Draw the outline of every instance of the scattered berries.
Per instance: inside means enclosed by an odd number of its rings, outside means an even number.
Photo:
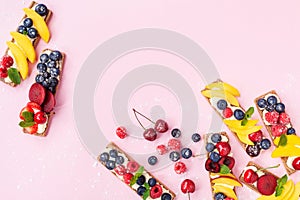
[[[164,145],[158,145],[156,148],[157,151],[159,155],[163,155],[167,153],[168,151],[167,147]]]
[[[181,142],[177,139],[170,139],[168,142],[168,147],[170,150],[174,150],[179,151],[181,147]]]
[[[156,156],[150,156],[148,159],[149,166],[150,165],[155,165],[156,164],[158,160]]]
[[[201,138],[200,134],[196,133],[195,132],[192,136],[192,141],[195,142],[195,143],[200,141],[201,139]]]
[[[116,134],[120,139],[124,139],[127,135],[127,132],[125,127],[120,126],[120,128],[119,126],[116,130]]]
[[[179,161],[180,162],[176,162],[174,166],[174,170],[177,174],[181,174],[185,172],[186,172],[187,169],[185,164],[184,163]]]
[[[181,135],[181,131],[177,128],[176,128],[172,130],[171,133],[172,137],[177,138],[179,138]]]

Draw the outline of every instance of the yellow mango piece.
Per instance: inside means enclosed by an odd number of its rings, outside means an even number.
[[[300,191],[300,182],[299,182],[295,185],[295,189],[293,193],[288,199],[289,200],[298,200],[299,199]]]
[[[219,193],[220,192],[224,194],[228,197],[233,198],[235,200],[237,200],[237,197],[233,189],[230,188],[222,185],[215,184],[215,185],[212,186],[212,187],[214,191],[212,192],[217,193]]]
[[[238,90],[236,88],[229,84],[224,82],[213,82],[215,83],[208,84],[206,87],[206,89],[217,89],[224,90],[230,93],[234,96],[240,96],[240,94]]]
[[[226,184],[230,186],[237,186],[242,187],[242,184],[238,181],[234,179],[226,177],[221,177],[217,178],[213,180],[212,179],[212,183],[218,184],[216,183]]]
[[[213,177],[219,176],[220,177],[230,177],[236,179],[236,177],[232,174],[230,173],[226,174],[214,173],[210,173],[210,176]]]
[[[241,120],[232,120],[224,119],[223,122],[228,126],[237,128],[241,128],[241,127],[246,129],[247,128],[252,127],[250,126],[255,126],[257,124],[258,120],[248,120],[247,124],[244,126],[241,125]]]
[[[13,38],[17,44],[23,51],[30,62],[33,63],[35,61],[36,57],[35,49],[34,48],[31,41],[30,41],[28,37],[18,32],[12,32],[10,33]]]
[[[300,146],[296,146],[287,144],[286,146],[279,146],[272,152],[271,156],[272,158],[285,157],[300,156]]]
[[[254,143],[249,139],[248,135],[240,134],[236,133],[237,136],[242,143],[249,145],[254,145]]]
[[[227,92],[223,90],[205,90],[201,92],[203,96],[208,97],[206,98],[210,98],[217,97],[222,98],[229,102],[230,104],[235,106],[239,106],[238,100],[230,93]]]
[[[287,139],[287,144],[290,145],[299,145],[300,147],[300,137],[296,135],[286,135]],[[277,147],[280,139],[280,137],[277,137],[274,139],[274,143]]]
[[[32,19],[33,23],[42,39],[47,43],[49,42],[50,37],[50,33],[47,25],[43,18],[37,13],[33,10],[29,8],[25,8],[23,9],[25,13],[28,17]]]
[[[230,130],[238,134],[239,135],[248,135],[255,132],[259,131],[262,127],[263,126],[251,126],[253,127],[249,127],[244,129],[245,128],[240,129],[238,128],[230,127]]]
[[[26,79],[28,75],[28,64],[27,59],[24,53],[17,45],[12,42],[8,41],[7,44],[15,60],[17,67],[17,68],[21,75],[22,79]]]

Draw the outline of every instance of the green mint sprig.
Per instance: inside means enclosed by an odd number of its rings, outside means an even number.
[[[250,107],[245,113],[244,119],[241,121],[241,125],[244,126],[248,123],[248,119],[251,118],[252,114],[253,116],[254,111],[254,107]]]
[[[283,187],[286,183],[288,179],[287,175],[285,175],[277,180],[277,185],[275,191],[275,197],[277,197],[281,195],[283,191],[284,187]]]

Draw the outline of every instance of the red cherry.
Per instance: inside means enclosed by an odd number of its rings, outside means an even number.
[[[235,164],[235,159],[233,157],[227,156],[225,156],[221,158],[218,163],[220,166],[223,165],[229,166],[227,167],[230,169],[232,169]]]
[[[27,106],[23,108],[20,113],[19,116],[21,120],[25,120],[23,116],[22,117],[23,112],[29,112],[34,113],[33,109]]]
[[[38,124],[34,124],[34,125],[30,127],[26,127],[24,128],[26,133],[32,134],[37,133],[38,129]]]
[[[157,136],[157,135],[156,131],[152,128],[148,128],[150,129],[146,129],[143,134],[144,138],[149,141],[153,141],[156,140]]]
[[[253,183],[257,181],[258,179],[258,174],[254,171],[251,169],[247,169],[244,173],[244,181],[247,183]]]
[[[41,111],[41,106],[38,104],[34,102],[28,102],[27,105],[27,107],[32,108],[30,109]]]
[[[186,194],[187,193],[193,193],[195,190],[195,184],[192,180],[188,179],[186,179],[182,182],[181,187],[181,191]]]
[[[233,112],[231,108],[227,107],[223,110],[223,116],[226,118],[230,118],[233,114]]]
[[[296,157],[292,163],[292,167],[293,166],[295,170],[300,170],[300,157],[297,157],[297,159]]]
[[[133,176],[133,174],[129,173],[127,173],[123,175],[123,179],[126,184],[130,184],[130,182]]]
[[[1,63],[2,66],[7,69],[8,68],[12,66],[14,62],[12,57],[8,55],[4,55],[2,58]]]
[[[116,130],[116,134],[119,138],[123,139],[127,136],[127,132],[125,127],[120,126],[120,128],[119,126]]]
[[[8,76],[7,69],[5,68],[0,68],[0,78],[6,78]]]
[[[150,193],[150,197],[153,199],[159,198],[162,194],[162,187],[159,185],[157,184],[151,188]]]
[[[249,139],[253,142],[258,142],[262,140],[263,136],[262,131],[260,130],[256,132],[254,132],[248,135]]]
[[[214,163],[211,159],[208,158],[205,163],[205,169],[210,172],[217,173],[219,173],[220,169],[220,165],[218,163]]]
[[[178,174],[182,174],[182,173],[186,172],[187,169],[185,164],[183,162],[179,161],[180,162],[175,163],[174,167],[174,171]]]
[[[47,118],[44,112],[41,111],[37,112],[34,116],[34,121],[38,124],[44,124],[47,120]]]
[[[228,142],[219,142],[215,145],[216,147],[219,152],[220,156],[226,156],[230,153],[231,149],[231,148]]]
[[[156,121],[154,128],[158,133],[164,133],[168,130],[168,126],[167,122],[163,121],[165,120],[160,119]]]

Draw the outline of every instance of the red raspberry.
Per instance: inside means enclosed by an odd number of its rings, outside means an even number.
[[[233,114],[232,109],[228,107],[226,107],[223,111],[223,116],[226,118],[230,118]]]
[[[126,168],[122,165],[118,165],[120,166],[117,166],[114,170],[117,174],[121,176],[124,175],[125,175],[126,172]]]
[[[286,125],[290,123],[290,119],[289,115],[285,113],[281,113],[279,117],[279,123],[283,125]]]
[[[120,126],[120,128],[119,126],[116,130],[116,134],[119,138],[123,139],[127,136],[127,132],[125,127]]]
[[[265,115],[265,117],[266,121],[273,125],[273,124],[277,124],[279,117],[279,113],[275,111],[271,111],[273,112],[267,112]]]
[[[254,132],[248,135],[248,138],[253,142],[258,142],[262,140],[263,136],[263,134],[261,130],[260,130],[256,132]]]
[[[139,164],[137,162],[133,161],[129,161],[127,164],[127,168],[129,172],[133,173],[136,172],[139,168]]]
[[[283,125],[279,124],[275,124],[277,125],[273,125],[272,128],[272,134],[274,137],[278,137],[287,132],[287,127]]]
[[[179,161],[180,162],[175,163],[174,167],[174,171],[178,174],[182,174],[182,173],[186,172],[187,169],[185,164],[183,162]]]
[[[227,197],[223,200],[235,200],[233,198]]]
[[[130,182],[133,176],[133,174],[129,173],[127,173],[123,175],[123,179],[126,184],[130,184]]]
[[[150,197],[153,199],[159,198],[162,194],[162,187],[159,185],[157,184],[151,188],[150,193]]]
[[[168,150],[166,146],[164,145],[158,145],[156,148],[157,151],[159,155],[163,155],[163,154],[167,153]]]
[[[168,148],[171,150],[175,150],[179,151],[181,147],[181,144],[179,140],[175,139],[170,139],[168,142]]]
[[[8,76],[7,69],[6,68],[2,68],[1,66],[0,71],[0,78],[6,78]]]
[[[4,55],[2,58],[1,63],[2,66],[6,69],[12,66],[14,62],[12,57],[8,55]]]

